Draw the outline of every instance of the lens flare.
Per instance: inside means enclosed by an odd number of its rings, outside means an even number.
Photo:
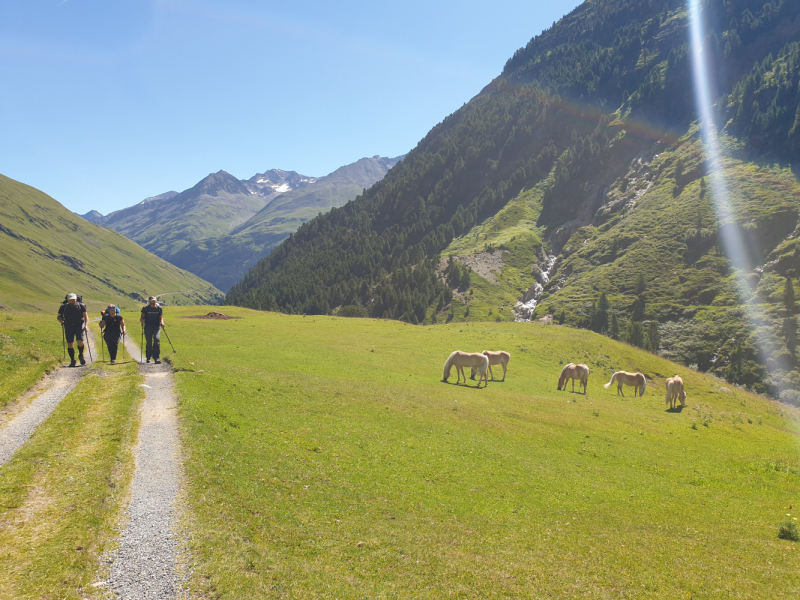
[[[695,100],[700,122],[700,128],[710,182],[710,189],[718,221],[720,241],[723,252],[732,265],[737,294],[741,303],[744,307],[749,329],[755,333],[755,340],[761,363],[767,365],[767,357],[764,349],[770,340],[764,339],[770,335],[764,329],[770,323],[751,299],[755,300],[745,279],[746,274],[756,267],[752,258],[757,253],[750,251],[740,228],[736,223],[726,180],[718,132],[714,117],[712,79],[709,75],[710,69],[708,56],[704,49],[703,33],[706,29],[703,19],[701,0],[689,0],[690,18],[690,44]]]

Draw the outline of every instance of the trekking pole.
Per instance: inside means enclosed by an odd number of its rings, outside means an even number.
[[[125,344],[125,333],[123,330],[122,339],[122,356],[124,362]]]
[[[166,330],[165,326],[162,325],[162,329],[163,329],[165,334],[167,337],[169,343],[172,348],[173,353],[177,353],[172,344],[168,334]]]
[[[94,362],[93,361],[93,358],[90,345],[89,338],[89,332],[87,327],[86,329],[86,346],[89,352],[90,357],[90,361]]]
[[[61,323],[62,331],[62,362],[64,362],[66,358],[66,354],[65,335],[64,325],[65,324]]]
[[[101,310],[101,321],[99,324],[101,336],[101,346],[102,358],[104,364],[105,362],[104,347],[104,338],[103,333],[102,320],[104,316],[104,314]]]
[[[141,325],[141,334],[140,355],[140,363],[144,362],[143,361],[143,357],[144,337],[144,327],[142,323]]]

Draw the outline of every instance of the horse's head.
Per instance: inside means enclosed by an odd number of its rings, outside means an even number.
[[[562,374],[559,378],[558,383],[558,388],[556,388],[560,391],[562,389],[562,385],[564,385],[566,381],[566,377]]]

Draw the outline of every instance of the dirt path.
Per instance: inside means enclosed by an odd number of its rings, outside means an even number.
[[[110,563],[110,576],[106,584],[118,598],[143,600],[175,598],[180,593],[180,579],[176,573],[179,539],[177,532],[179,509],[177,501],[182,479],[180,461],[180,444],[176,411],[177,399],[169,363],[142,364],[138,367],[145,378],[146,397],[140,407],[141,421],[138,441],[134,450],[135,468],[131,489],[131,499],[125,514],[128,520],[120,536],[119,547],[108,559]],[[138,361],[139,348],[127,337],[126,350]]]
[[[28,398],[23,397],[20,401],[23,405],[30,396],[35,396],[28,406],[10,418],[7,423],[0,424],[0,467],[5,464],[30,436],[33,432],[53,411],[56,407],[77,384],[88,368],[80,366],[73,368],[63,366],[54,373],[48,376],[28,394]],[[90,329],[89,334],[89,343],[92,350],[92,356],[97,360],[95,338]],[[94,362],[87,349],[84,355],[88,366]]]

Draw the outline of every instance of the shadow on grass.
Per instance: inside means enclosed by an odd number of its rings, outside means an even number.
[[[485,385],[484,387],[472,386],[468,385],[466,382],[462,383],[458,383],[446,381],[442,381],[442,383],[449,385],[457,386],[466,389],[471,389],[475,390],[480,389],[485,389],[486,387]]]
[[[669,408],[664,412],[671,413],[680,414],[685,407],[683,406],[678,406],[674,408]]]

